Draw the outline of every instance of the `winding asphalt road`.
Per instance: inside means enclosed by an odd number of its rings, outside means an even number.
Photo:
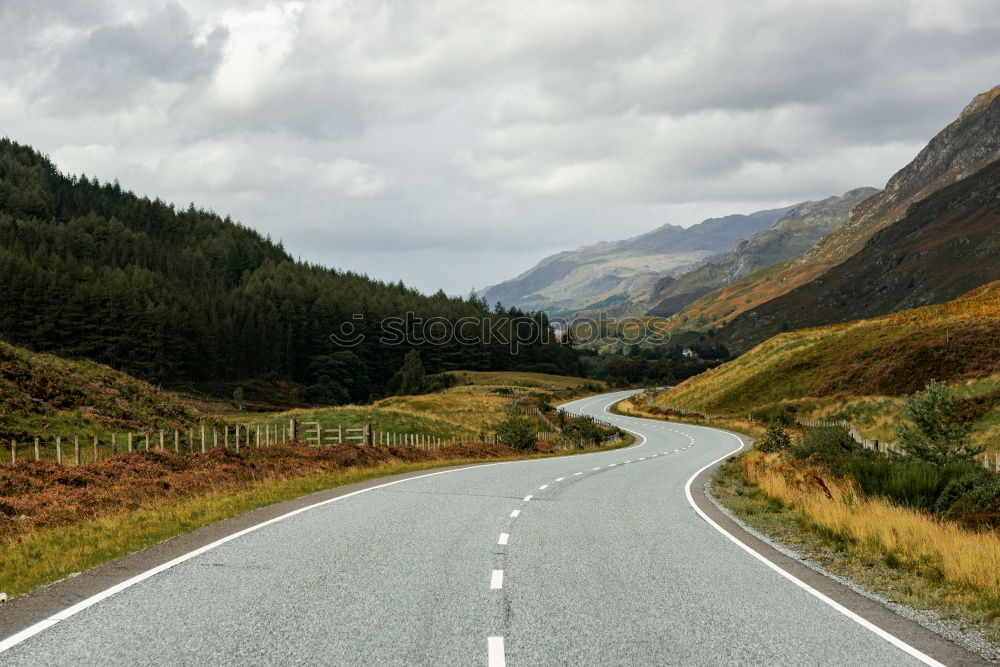
[[[330,500],[207,549],[74,613],[58,615],[47,629],[6,645],[0,665],[160,664],[398,664],[517,665],[796,664],[891,665],[920,664],[919,660],[761,563],[694,511],[684,488],[695,472],[742,446],[736,436],[716,430],[616,416],[604,411],[627,392],[583,399],[564,406],[570,411],[601,416],[641,435],[634,447],[595,454],[470,467],[414,477]]]

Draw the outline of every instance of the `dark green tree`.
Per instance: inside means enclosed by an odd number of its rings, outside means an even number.
[[[904,416],[906,420],[897,429],[898,443],[904,451],[915,458],[943,465],[969,460],[982,452],[983,448],[973,448],[970,443],[971,426],[963,416],[953,396],[945,383],[930,380],[923,390],[904,400]]]

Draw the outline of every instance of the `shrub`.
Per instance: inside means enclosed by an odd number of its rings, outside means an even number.
[[[506,416],[502,421],[497,424],[496,431],[501,443],[517,449],[529,449],[535,444],[536,436],[536,425],[534,420],[524,416],[512,413]]]
[[[948,486],[955,480],[975,471],[974,464],[956,464],[945,467],[931,462],[912,459],[892,459],[869,452],[858,452],[847,461],[846,470],[865,494],[879,496],[910,507],[929,510],[935,509]]]
[[[772,424],[768,427],[764,438],[755,445],[760,451],[767,452],[771,452],[784,451],[789,449],[791,445],[791,439],[785,429],[780,426]]]
[[[563,428],[563,434],[568,437],[575,438],[596,438],[609,434],[609,430],[597,424],[592,417],[586,416],[575,416],[571,424]]]
[[[841,468],[837,464],[841,462],[848,456],[858,450],[858,445],[845,429],[841,427],[822,427],[806,429],[801,437],[790,449],[790,453],[797,458],[806,459],[811,458],[835,468]]]
[[[794,406],[786,405],[779,408],[770,408],[762,409],[752,412],[751,416],[754,420],[773,425],[788,427],[796,425],[796,411]]]
[[[943,465],[958,461],[967,461],[982,452],[982,448],[971,448],[969,434],[971,426],[965,418],[946,384],[931,380],[924,390],[906,399],[904,403],[904,414],[907,420],[898,429],[898,440],[902,449],[915,458]]]
[[[1000,477],[987,471],[980,469],[965,474],[950,481],[939,496],[934,507],[935,511],[945,518],[960,521],[970,526],[1000,527]]]

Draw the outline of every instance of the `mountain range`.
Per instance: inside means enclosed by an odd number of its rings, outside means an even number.
[[[876,188],[864,187],[851,190],[840,196],[834,196],[818,201],[807,201],[789,208],[770,228],[756,232],[747,239],[738,240],[731,252],[718,260],[709,262],[676,277],[668,276],[658,282],[653,294],[655,304],[649,311],[650,315],[668,317],[678,312],[686,305],[712,290],[731,284],[755,272],[791,259],[808,249],[818,240],[836,229],[847,220],[848,214],[856,205],[879,192]]]
[[[680,271],[698,265],[727,251],[739,240],[769,227],[787,210],[780,208],[748,214],[709,219],[688,228],[667,224],[645,234],[616,242],[604,242],[553,255],[542,260],[534,267],[512,279],[482,290],[480,296],[488,301],[530,310],[544,310],[554,314],[612,305],[632,299],[651,289],[659,278],[670,271]]]

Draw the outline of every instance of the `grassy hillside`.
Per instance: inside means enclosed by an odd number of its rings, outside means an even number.
[[[291,417],[301,421],[318,421],[329,427],[357,428],[369,422],[376,431],[411,434],[444,439],[488,432],[503,415],[503,405],[517,398],[550,400],[554,395],[569,396],[606,388],[604,383],[581,378],[526,372],[502,372],[456,371],[456,385],[442,392],[415,396],[393,396],[368,405],[320,406],[277,411],[241,410],[233,402],[163,391],[148,383],[95,362],[69,360],[0,342],[0,446],[16,439],[23,444],[35,436],[50,438],[100,434],[182,429],[203,421],[235,424],[286,425]]]
[[[255,423],[285,423],[293,417],[301,421],[319,421],[323,424],[351,428],[371,423],[376,431],[403,433],[416,433],[433,437],[472,436],[484,432],[491,432],[494,426],[504,415],[504,406],[519,398],[546,402],[605,388],[605,383],[580,378],[539,373],[456,371],[457,385],[441,391],[421,395],[388,397],[367,406],[340,406],[328,408],[301,409],[265,415],[255,414],[241,416],[238,420]]]
[[[0,341],[0,437],[22,437],[61,430],[69,434],[83,431],[106,430],[126,431],[154,427],[168,429],[197,421],[204,415],[174,393],[160,391],[152,385],[100,364],[88,361],[73,361],[47,354],[38,354]]]
[[[804,417],[861,419],[869,427],[881,429],[881,438],[894,437],[888,431],[899,409],[900,397],[920,390],[928,379],[952,382],[965,398],[969,414],[978,421],[976,438],[982,442],[1000,442],[1000,280],[950,302],[896,313],[882,317],[786,333],[771,338],[735,360],[690,379],[657,397],[657,404],[711,412],[744,412],[778,404],[796,404]]]

